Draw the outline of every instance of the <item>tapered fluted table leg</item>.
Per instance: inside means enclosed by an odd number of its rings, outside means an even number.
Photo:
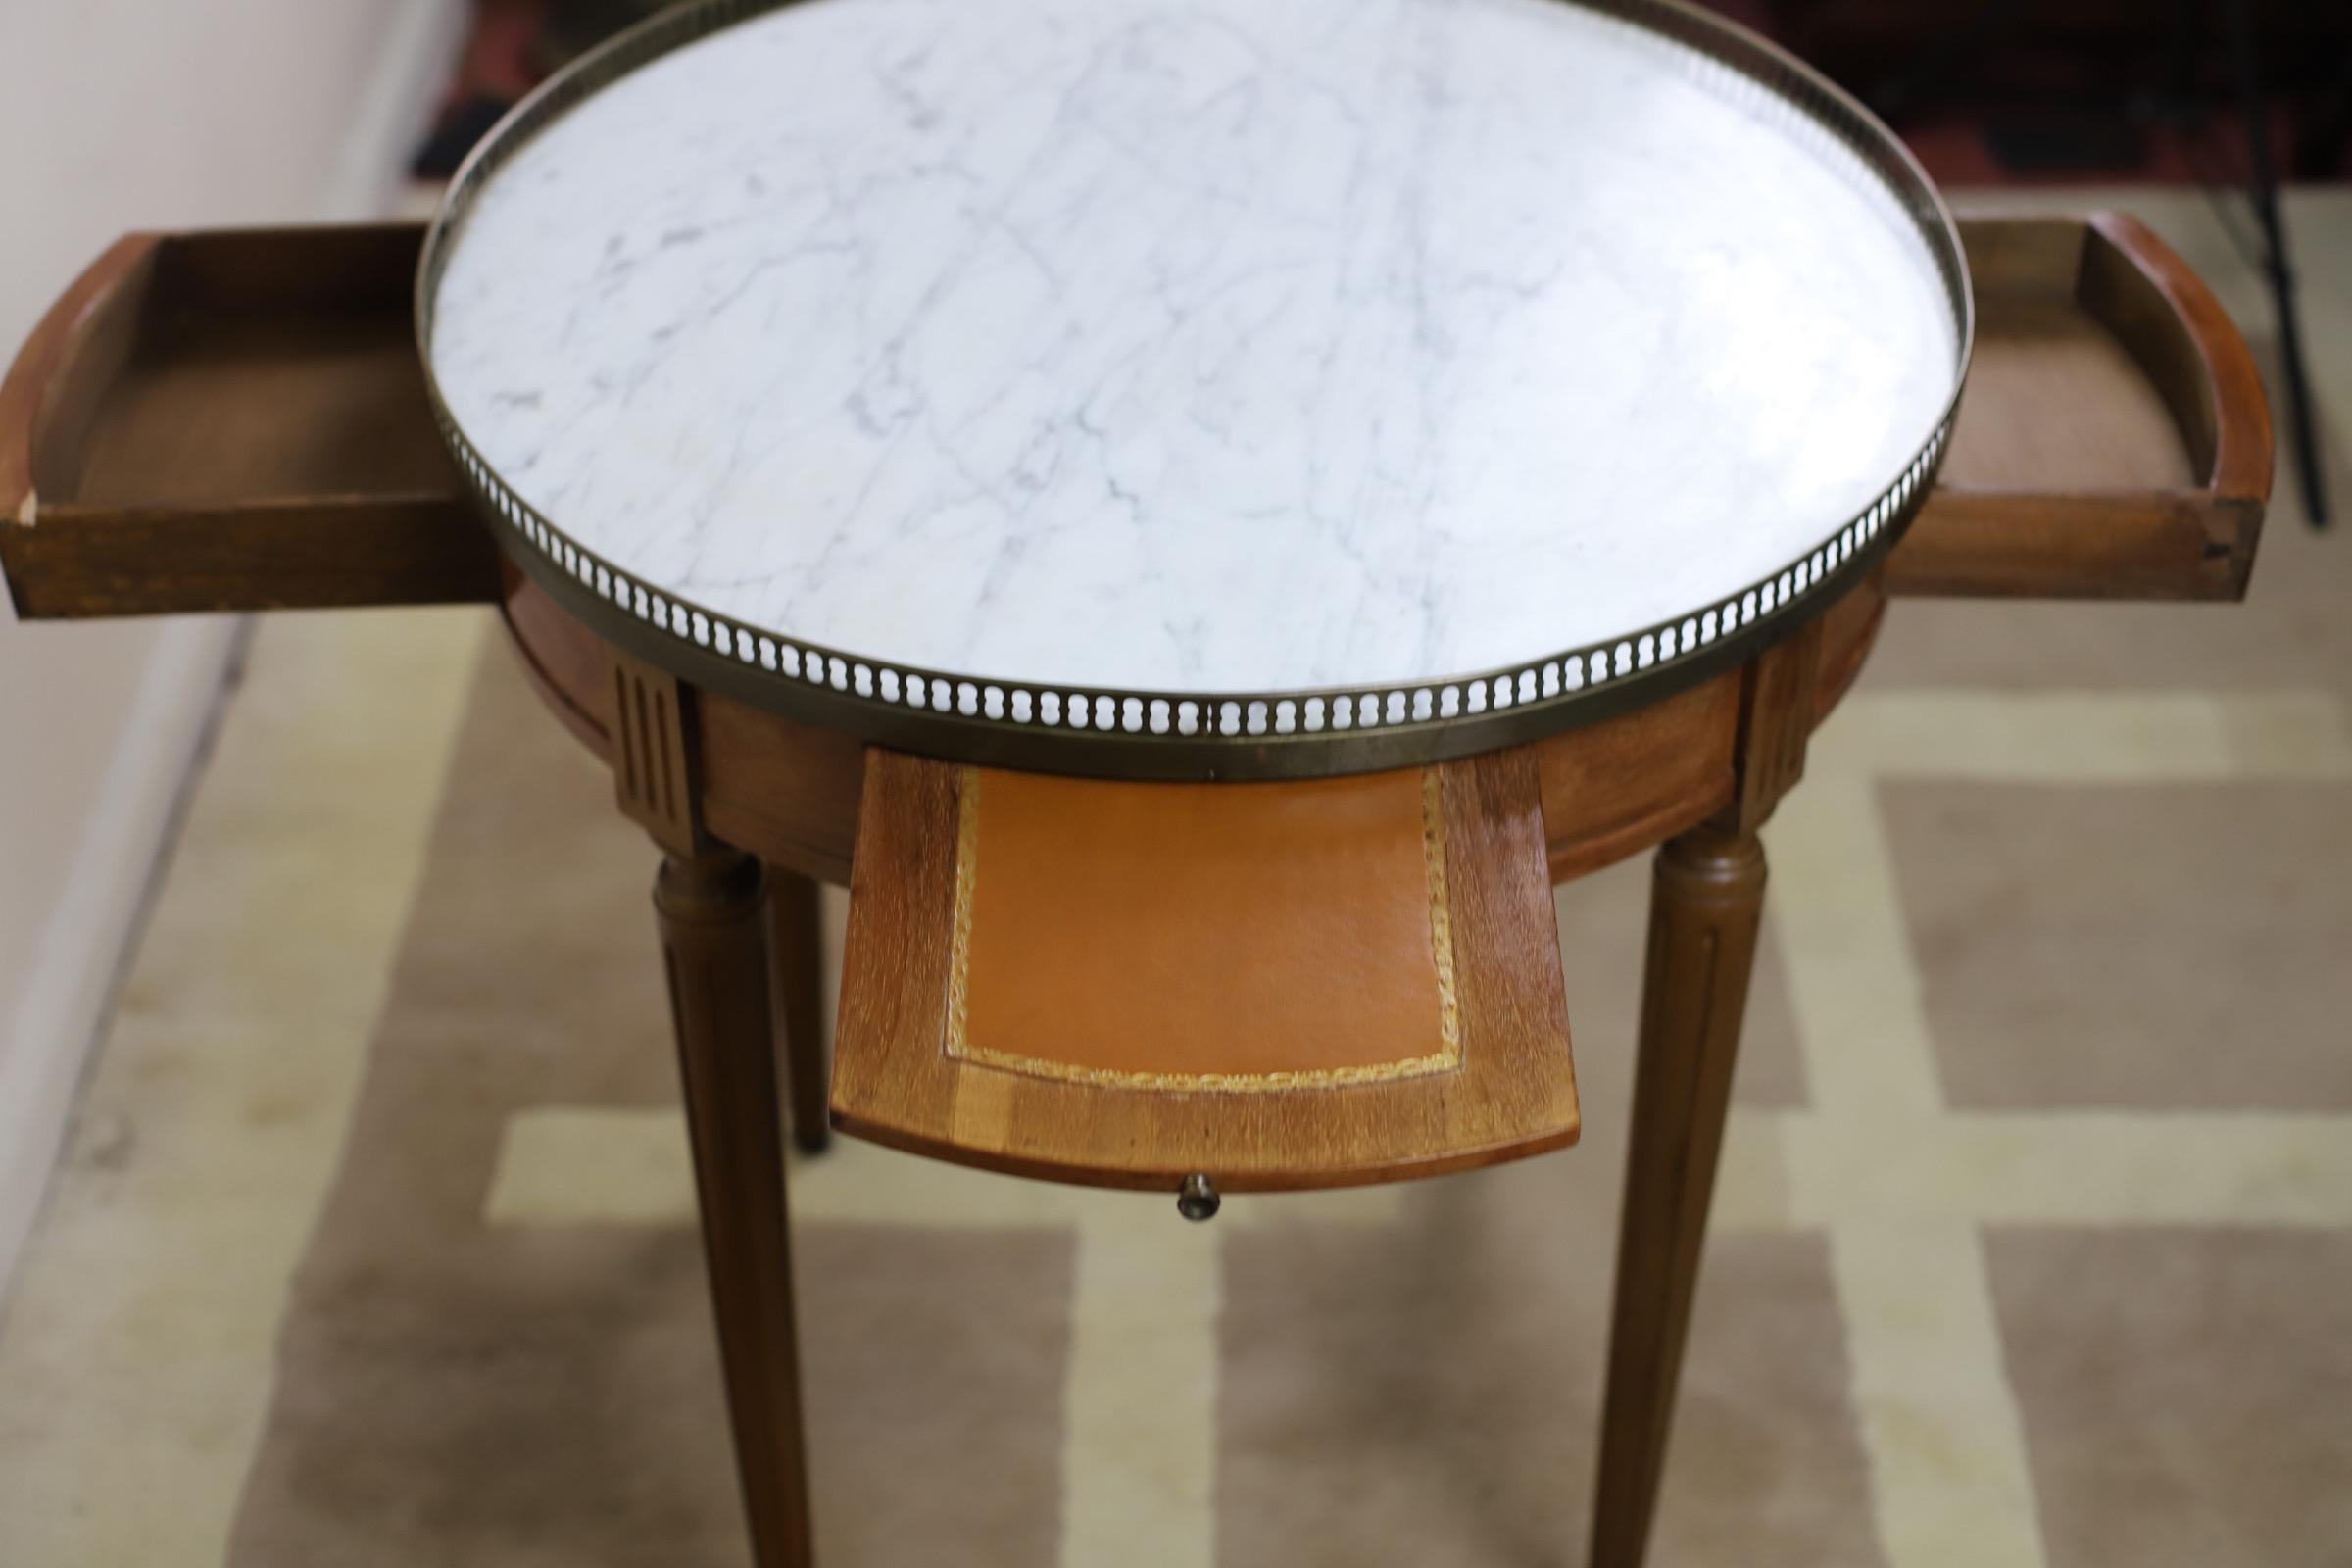
[[[790,1086],[791,1127],[795,1143],[808,1153],[822,1152],[829,1141],[829,1084],[822,1021],[820,888],[812,879],[769,865],[769,912],[776,1037],[787,1065]]]
[[[655,890],[680,1059],[710,1277],[742,1488],[758,1568],[803,1568],[811,1561],[778,1087],[769,999],[761,867],[758,859],[729,851],[665,858]]]
[[[1592,1556],[1592,1568],[1638,1568],[1644,1554],[1661,1475],[1735,1065],[1762,905],[1766,861],[1755,834],[1703,827],[1664,844],[1656,858],[1624,1211],[1620,1241]]]

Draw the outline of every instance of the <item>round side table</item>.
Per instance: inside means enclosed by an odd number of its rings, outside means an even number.
[[[2268,417],[2245,346],[2202,283],[2128,218],[1954,224],[1901,148],[1838,92],[1754,38],[1668,0],[1214,4],[714,0],[658,18],[555,79],[476,154],[435,226],[131,237],[95,263],[35,331],[0,388],[0,565],[27,617],[475,600],[495,604],[549,709],[613,769],[619,808],[647,829],[736,1449],[760,1563],[810,1560],[782,1134],[821,1149],[829,1124],[976,1166],[1174,1193],[1191,1219],[1237,1192],[1422,1176],[1561,1148],[1580,1126],[1548,888],[1645,849],[1656,856],[1592,1561],[1639,1564],[1660,1477],[1765,888],[1764,825],[1901,593],[2192,598],[2242,594],[2269,488]],[[2199,485],[2121,494],[2016,494],[1938,486],[1984,301],[2026,296],[2082,310],[2121,341],[2171,409]],[[1135,871],[1120,956],[1199,945],[1202,967],[1147,982],[1026,964],[1099,867],[1042,853],[1070,838]],[[1194,1028],[1268,983],[1304,1013],[1404,1024],[1378,1050],[1298,1028]],[[838,1063],[819,1045],[818,883],[853,889]],[[1015,1039],[1041,1001],[1111,1004],[1151,1045]],[[1217,920],[1127,921],[1179,880],[1225,900]],[[1332,958],[1375,928],[1406,935],[1355,971]],[[1368,976],[1402,1000],[1365,1012]]]
[[[1758,828],[1801,771],[1806,735],[1861,666],[1884,601],[1877,569],[1935,483],[1970,357],[1974,313],[1957,232],[1916,166],[1856,105],[1762,42],[1672,3],[1202,6],[1015,0],[992,7],[829,3],[692,6],[615,40],[523,104],[456,177],[419,268],[417,338],[443,436],[517,566],[507,614],[548,699],[613,760],[621,805],[666,852],[657,889],[746,1494],[762,1561],[805,1561],[808,1541],[766,969],[802,998],[814,968],[811,871],[853,886],[832,1115],[901,1148],[1032,1175],[1172,1189],[1200,1215],[1225,1191],[1420,1176],[1561,1147],[1579,1128],[1548,883],[1660,841],[1597,1541],[1603,1561],[1632,1562],[1646,1532],[1765,885]],[[1248,865],[1195,888],[1155,839],[1213,859],[1239,842],[1322,891],[1279,914]],[[815,1033],[806,1008],[785,1023],[802,1142],[823,1137]],[[1139,901],[1186,900],[1189,924],[1159,918],[1091,969],[1078,952]],[[1428,994],[1356,1017],[1374,948],[1381,983],[1417,969],[1430,950]],[[1401,769],[1393,815],[1314,780]],[[1272,970],[1250,1004],[1163,1015]],[[989,827],[1026,793],[1058,835]],[[1095,1017],[1095,1038],[1043,1047],[1059,1011]],[[1382,1029],[1414,1018],[1384,1051],[1314,1040]],[[1348,881],[1379,853],[1384,821],[1395,882]],[[1103,779],[1055,793],[1013,774]],[[1075,931],[1046,911],[1093,897]]]

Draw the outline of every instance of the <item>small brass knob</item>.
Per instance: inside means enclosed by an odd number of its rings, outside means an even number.
[[[1203,1173],[1193,1173],[1185,1178],[1180,1187],[1178,1201],[1179,1211],[1187,1221],[1204,1222],[1214,1217],[1221,1207],[1221,1198],[1210,1178]]]

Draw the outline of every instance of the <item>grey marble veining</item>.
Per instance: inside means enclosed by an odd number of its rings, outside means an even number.
[[[451,415],[510,486],[583,546],[691,604],[844,652],[981,676],[1187,691],[1293,689],[1457,676],[1601,640],[1700,607],[1789,564],[1871,501],[1934,428],[1955,380],[1953,323],[1932,259],[1891,199],[1838,145],[1678,46],[1552,0],[808,0],[666,56],[567,112],[495,174],[459,231],[437,297],[431,358]]]

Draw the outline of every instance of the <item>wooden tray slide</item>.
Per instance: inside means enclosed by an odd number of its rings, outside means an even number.
[[[1114,1186],[1174,1190],[1194,1172],[1230,1191],[1326,1187],[1436,1174],[1562,1148],[1578,1136],[1578,1105],[1536,766],[1524,749],[1415,771],[1280,784],[1127,784],[995,773],[881,752],[871,753],[854,872],[833,1089],[834,1120],[847,1131],[926,1154],[1016,1173]]]
[[[466,501],[429,416],[409,306],[421,228],[395,224],[128,236],[101,257],[47,314],[0,385],[0,556],[20,616],[30,618],[485,600],[498,594],[498,558],[491,537]]]
[[[2102,212],[2082,220],[1978,218],[1961,222],[1979,312],[1978,346],[1953,444],[1938,484],[1889,562],[1889,592],[1933,596],[2190,600],[2240,600],[2248,583],[2272,478],[2272,437],[2264,389],[2242,337],[2203,281],[2159,238],[2129,215]]]

